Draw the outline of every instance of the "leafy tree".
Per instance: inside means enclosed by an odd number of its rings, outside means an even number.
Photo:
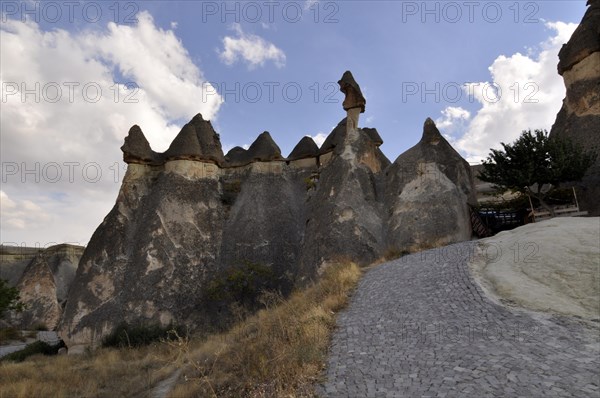
[[[25,308],[24,304],[20,302],[19,292],[17,288],[8,286],[8,282],[0,278],[0,319],[3,319],[6,311],[15,310],[13,311],[21,312]]]
[[[537,130],[533,133],[527,129],[514,143],[510,144],[501,143],[503,150],[492,150],[488,157],[483,163],[484,168],[479,177],[483,181],[492,183],[496,189],[504,191],[508,190],[529,195],[537,199],[542,206],[554,216],[554,209],[543,200],[561,183],[579,181],[595,160],[596,155],[584,152],[580,147],[565,139],[549,138],[546,130]]]

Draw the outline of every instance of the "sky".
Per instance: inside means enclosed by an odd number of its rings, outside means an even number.
[[[384,141],[381,149],[391,161],[419,141],[425,119],[430,116],[444,135],[468,162],[478,163],[503,142],[513,142],[524,129],[550,129],[566,94],[562,78],[557,74],[558,52],[585,15],[585,0],[501,1],[313,1],[185,1],[73,1],[67,2],[3,1],[0,29],[0,148],[2,172],[0,191],[0,244],[44,247],[63,242],[86,245],[94,231],[113,206],[126,169],[120,148],[131,125],[140,125],[154,150],[164,152],[183,125],[198,113],[212,121],[226,151],[235,146],[248,146],[262,131],[269,131],[286,157],[303,136],[311,135],[319,145],[345,114],[337,82],[345,70],[351,70],[367,100],[366,112],[360,116],[360,127],[376,127]]]

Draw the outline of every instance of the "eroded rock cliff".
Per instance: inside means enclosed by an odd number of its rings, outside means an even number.
[[[563,77],[566,88],[566,95],[561,109],[551,130],[551,137],[567,138],[589,150],[599,154],[594,165],[590,168],[582,180],[577,185],[578,197],[581,210],[587,210],[592,217],[600,215],[600,146],[600,0],[588,0],[589,7],[580,24],[568,42],[564,45],[559,53],[558,73]]]

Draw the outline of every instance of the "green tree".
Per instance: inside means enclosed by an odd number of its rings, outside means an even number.
[[[488,157],[483,163],[484,168],[479,177],[483,181],[492,183],[497,190],[519,192],[536,198],[542,206],[554,216],[554,209],[544,200],[560,183],[574,182],[580,180],[596,158],[595,154],[585,152],[578,146],[566,139],[549,138],[547,130],[535,130],[533,134],[530,130],[525,130],[516,141],[511,144],[501,143],[503,150],[492,149]]]
[[[20,312],[26,307],[20,300],[19,292],[17,288],[9,286],[7,280],[0,279],[0,319],[4,318],[6,312],[12,310]]]

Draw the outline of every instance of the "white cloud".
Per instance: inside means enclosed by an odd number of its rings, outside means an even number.
[[[30,200],[16,201],[9,197],[4,191],[0,191],[0,207],[2,214],[2,224],[3,230],[8,224],[8,228],[23,230],[26,228],[39,228],[51,218],[49,214],[37,204]]]
[[[441,111],[442,116],[436,119],[435,122],[438,128],[441,132],[448,140],[452,141],[454,134],[459,131],[464,131],[471,116],[469,111],[460,107],[448,107]]]
[[[286,56],[284,52],[273,44],[267,41],[261,37],[253,34],[248,34],[244,32],[239,24],[234,24],[232,28],[236,32],[236,37],[230,36],[223,37],[223,50],[219,52],[219,56],[224,63],[228,65],[232,65],[240,60],[245,61],[250,69],[260,66],[264,66],[267,61],[272,61],[278,69],[286,65]]]
[[[155,151],[164,151],[181,128],[174,121],[189,119],[200,111],[207,120],[215,117],[223,100],[210,86],[172,30],[164,30],[156,26],[150,14],[141,11],[136,25],[126,26],[111,23],[104,29],[69,32],[59,29],[45,31],[32,21],[8,20],[2,24],[0,38],[0,64],[3,93],[0,122],[2,167],[2,200],[1,231],[2,241],[37,242],[52,240],[86,243],[114,202],[125,171],[120,147],[130,127],[139,123]],[[125,89],[125,82],[135,82],[138,91]],[[32,90],[36,93],[21,95],[21,89]],[[44,214],[46,222],[42,225],[39,221]],[[26,214],[37,214],[37,220]],[[96,88],[102,93],[96,97]]]
[[[550,129],[561,106],[565,93],[563,80],[556,71],[559,51],[562,45],[567,42],[578,25],[559,22],[548,22],[545,26],[553,31],[553,35],[540,45],[540,50],[537,55],[525,55],[518,53],[508,56],[500,55],[490,67],[491,82],[474,83],[464,88],[481,106],[465,128],[466,132],[452,143],[472,162],[478,162],[487,156],[490,148],[500,148],[500,142],[512,142],[526,129]],[[448,129],[457,128],[456,122],[466,121],[464,117],[456,117],[444,114],[440,120]],[[496,95],[491,85],[493,83],[500,87],[501,91]]]
[[[173,30],[177,29],[178,25],[178,22],[174,21],[173,20],[170,24],[171,29]]]
[[[310,137],[314,140],[318,147],[321,147],[327,137],[327,134],[321,132],[313,136],[307,135]]]
[[[312,6],[319,3],[319,0],[305,0],[304,4],[304,8],[305,10],[309,10]]]

